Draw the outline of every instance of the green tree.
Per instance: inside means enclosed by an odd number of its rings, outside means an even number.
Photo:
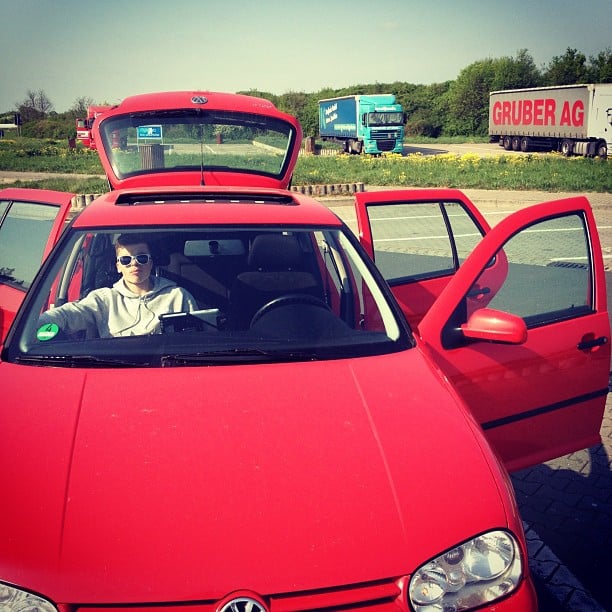
[[[271,93],[259,90],[253,89],[248,90],[244,90],[236,93],[262,98],[268,100],[278,107],[279,101],[279,96]]]
[[[544,83],[551,86],[560,85],[568,85],[580,83],[585,83],[589,81],[586,59],[586,56],[574,49],[568,47],[563,56],[554,56],[544,73]]]
[[[74,119],[78,118],[82,118],[87,116],[89,106],[94,105],[95,101],[91,97],[83,96],[76,99],[68,112],[71,114]]]
[[[486,135],[488,131],[488,100],[491,91],[529,87],[540,85],[542,78],[527,50],[518,50],[516,57],[506,57],[478,61],[465,68],[451,85],[447,96],[448,110],[444,130],[447,135]]]
[[[312,124],[311,118],[308,112],[309,104],[309,94],[302,92],[289,92],[279,97],[278,108],[282,111],[294,116],[300,121],[305,136],[313,135],[315,134],[310,133]]]
[[[590,56],[588,63],[588,81],[595,83],[612,83],[612,48],[608,48],[600,52],[595,56]]]
[[[476,62],[462,70],[455,82],[451,85],[448,96],[449,110],[444,132],[449,135],[463,135],[486,134],[488,127],[488,100],[495,78],[495,67],[494,60],[489,59]]]
[[[493,90],[514,89],[542,86],[542,76],[535,64],[533,58],[526,49],[522,49],[517,52],[516,57],[503,57],[497,60],[493,60],[493,64],[495,76],[491,85]]]
[[[448,107],[447,100],[447,94],[452,82],[448,81],[444,83],[436,83],[429,85],[411,85],[407,87],[397,84],[397,98],[407,116],[406,127],[407,135],[438,137],[442,132]]]

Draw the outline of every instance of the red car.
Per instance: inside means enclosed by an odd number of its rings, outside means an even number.
[[[71,223],[41,267],[4,342],[0,362],[1,491],[0,599],[5,610],[141,610],[157,608],[222,612],[271,612],[295,610],[537,610],[521,522],[507,472],[598,443],[607,390],[610,338],[601,250],[592,213],[585,197],[556,201],[519,211],[491,229],[463,193],[445,188],[357,194],[359,239],[325,206],[288,190],[302,139],[300,124],[265,100],[237,95],[181,92],[132,97],[104,114],[93,130],[112,190],[86,207]],[[40,201],[36,191],[0,193],[3,203]]]

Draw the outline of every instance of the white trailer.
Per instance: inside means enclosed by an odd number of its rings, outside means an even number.
[[[489,114],[489,134],[492,141],[496,141],[507,150],[523,151],[540,150],[555,150],[568,156],[572,154],[606,158],[612,143],[612,83],[606,84],[588,84],[496,91],[490,93]]]

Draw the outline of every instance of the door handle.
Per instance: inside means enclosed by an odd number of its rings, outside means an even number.
[[[475,298],[482,299],[486,295],[490,294],[492,290],[488,287],[482,287],[482,288],[477,286],[471,289],[467,294],[467,298]]]
[[[579,342],[577,346],[578,350],[586,350],[607,344],[608,338],[602,335],[601,337],[588,340],[583,340]]]

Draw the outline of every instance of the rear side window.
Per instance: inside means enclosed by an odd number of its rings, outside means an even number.
[[[408,282],[453,274],[482,237],[482,232],[462,206],[453,202],[424,202],[418,203],[379,205],[369,207],[369,217],[374,247],[374,256],[377,266],[390,284],[397,282]]]
[[[40,266],[46,244],[48,240],[55,220],[61,209],[57,206],[36,203],[0,201],[0,282],[28,290]]]

